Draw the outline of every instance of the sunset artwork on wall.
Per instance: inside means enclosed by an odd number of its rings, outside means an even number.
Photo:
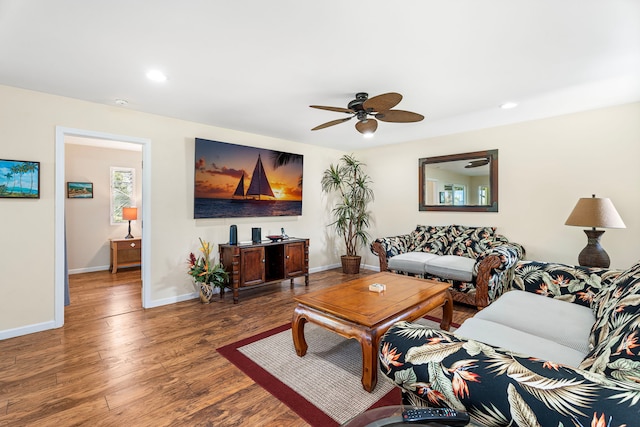
[[[196,138],[195,143],[194,202],[194,218],[266,217],[271,216],[298,216],[302,214],[302,193],[303,155]]]

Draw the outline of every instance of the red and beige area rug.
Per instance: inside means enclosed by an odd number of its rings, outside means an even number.
[[[290,324],[283,325],[265,332],[217,349],[217,351],[240,369],[257,383],[297,413],[300,417],[313,426],[337,426],[347,421],[365,410],[376,407],[400,404],[401,398],[399,389],[395,387],[380,373],[377,387],[371,394],[362,389],[361,380],[362,358],[359,342],[347,339],[308,322],[305,326],[305,336],[308,346],[307,354],[303,357],[298,357],[293,346]],[[437,319],[420,319],[419,323],[423,323],[436,328],[440,325]]]

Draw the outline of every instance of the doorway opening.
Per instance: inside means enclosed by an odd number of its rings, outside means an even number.
[[[141,265],[141,278],[142,282],[141,301],[143,309],[151,306],[150,290],[148,285],[150,281],[150,232],[149,221],[151,208],[150,199],[151,169],[151,144],[149,139],[61,127],[56,127],[56,160],[55,183],[55,247],[56,251],[55,264],[55,272],[54,319],[55,327],[61,327],[64,323],[65,288],[67,281],[68,270],[67,261],[68,252],[65,242],[66,235],[65,226],[67,189],[66,188],[66,170],[65,147],[80,140],[87,141],[100,147],[115,148],[131,147],[134,143],[136,149],[141,148],[142,154],[141,205],[143,207],[140,219],[141,226],[144,230],[140,237],[142,242]]]

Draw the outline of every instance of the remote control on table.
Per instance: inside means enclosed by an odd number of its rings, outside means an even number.
[[[466,426],[470,421],[469,415],[465,412],[447,408],[417,408],[413,409],[408,409],[402,412],[402,416],[403,422],[410,423],[416,423],[435,422],[449,426]]]

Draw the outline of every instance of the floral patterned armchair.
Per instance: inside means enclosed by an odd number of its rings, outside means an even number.
[[[578,368],[530,357],[470,339],[462,339],[451,333],[408,322],[400,322],[391,327],[381,339],[379,356],[381,371],[402,389],[405,402],[419,406],[445,406],[468,411],[474,420],[488,426],[615,427],[640,426],[640,262],[625,272],[528,261],[518,263],[513,288],[590,307],[596,318],[589,340],[590,351]],[[544,325],[544,313],[540,313],[540,328],[558,328],[562,325]]]
[[[524,248],[520,245],[495,232],[495,227],[472,227],[461,225],[433,226],[418,225],[411,233],[391,237],[377,238],[370,246],[371,252],[379,257],[380,271],[390,271],[388,263],[389,259],[395,256],[412,252],[426,252],[437,255],[452,255],[474,259],[473,281],[454,280],[426,273],[417,276],[451,283],[452,300],[475,306],[479,309],[484,308],[505,291],[513,278],[516,263],[524,257]],[[407,273],[400,271],[394,271],[398,273]]]

